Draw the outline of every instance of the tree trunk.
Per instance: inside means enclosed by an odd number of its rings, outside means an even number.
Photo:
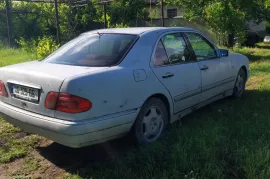
[[[234,35],[235,34],[231,33],[228,35],[228,43],[227,43],[229,48],[232,48],[234,45]]]
[[[11,11],[11,7],[10,3],[12,3],[8,0],[5,0],[6,4],[6,11],[7,21],[8,37],[8,42],[10,47],[14,46],[13,45],[13,37],[12,30],[13,32],[12,27],[12,22]]]
[[[60,44],[60,32],[59,17],[58,8],[58,4],[57,0],[54,0],[55,10],[55,15],[56,23],[57,35],[56,33],[57,37],[57,43]]]

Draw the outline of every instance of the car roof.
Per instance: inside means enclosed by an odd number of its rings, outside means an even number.
[[[84,34],[91,33],[111,33],[126,34],[130,34],[139,35],[145,33],[153,32],[164,31],[174,30],[185,31],[190,30],[194,31],[195,30],[191,28],[181,27],[134,27],[132,28],[119,28],[101,29],[95,30],[84,33]]]

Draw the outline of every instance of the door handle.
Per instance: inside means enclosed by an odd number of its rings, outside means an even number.
[[[199,69],[204,70],[210,69],[209,68],[209,67],[205,65],[202,65],[204,66]]]
[[[163,75],[162,78],[169,78],[174,76],[175,75],[171,73],[167,73]]]

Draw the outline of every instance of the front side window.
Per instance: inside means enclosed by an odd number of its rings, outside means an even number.
[[[197,59],[197,61],[212,59],[217,58],[216,52],[215,49],[211,43],[206,39],[202,36],[198,34],[194,33],[185,33],[193,49]]]
[[[80,36],[69,42],[56,51],[45,59],[44,60],[45,63],[52,63],[69,65],[80,66],[88,66],[92,67],[107,66],[111,66],[115,65],[120,62],[131,46],[135,41],[138,37],[136,35],[116,34],[85,34]]]
[[[169,34],[165,35],[162,37],[162,41],[164,45],[166,52],[168,56],[169,62],[170,64],[174,64],[185,63],[191,61],[191,56],[186,44],[183,37],[180,33],[172,33],[174,34]]]

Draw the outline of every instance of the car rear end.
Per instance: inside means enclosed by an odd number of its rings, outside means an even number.
[[[84,142],[78,136],[82,130],[83,123],[78,118],[78,121],[73,122],[66,119],[59,119],[55,117],[56,111],[69,114],[80,114],[91,109],[92,105],[90,100],[74,95],[66,93],[59,93],[62,84],[66,78],[82,74],[90,74],[97,71],[107,70],[107,67],[102,67],[88,68],[54,64],[35,61],[33,62],[16,65],[5,67],[0,69],[0,115],[9,122],[28,132],[39,134],[59,143],[72,147],[79,147],[79,144]],[[96,125],[92,125],[92,131],[94,131],[93,127]]]
[[[85,93],[80,93],[85,82],[78,84],[77,81],[81,81],[80,78],[84,78],[92,74],[105,73],[113,65],[120,62],[136,40],[137,36],[104,35],[102,38],[100,33],[92,36],[81,36],[65,45],[43,61],[34,61],[0,68],[0,115],[9,122],[30,133],[35,133],[67,146],[76,148],[97,143],[119,137],[130,128],[130,126],[120,125],[116,128],[111,125],[118,124],[125,120],[125,115],[119,116],[113,114],[109,116],[101,116],[97,113],[90,113],[93,106],[91,101]],[[65,90],[61,89],[63,84],[68,84],[68,79],[73,79],[72,87],[77,89],[76,93],[69,91],[72,86],[65,86]],[[109,54],[105,55],[96,44],[102,45],[109,44],[105,52],[114,54]],[[114,42],[110,46],[109,42]]]

